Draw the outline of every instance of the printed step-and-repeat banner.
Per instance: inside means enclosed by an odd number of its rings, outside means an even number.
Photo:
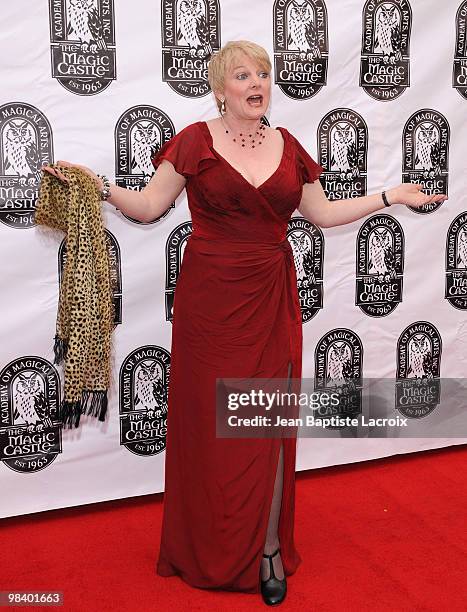
[[[49,0],[34,3],[20,0],[2,6],[0,122],[0,260],[1,264],[0,445],[1,517],[163,491],[173,298],[183,254],[192,229],[185,194],[154,222],[143,224],[125,216],[108,204],[103,205],[107,242],[115,283],[116,321],[109,417],[105,423],[83,416],[80,429],[62,431],[56,416],[62,395],[62,369],[52,363],[59,282],[66,252],[63,236],[34,226],[34,212],[42,164],[59,159],[85,164],[131,190],[140,190],[152,176],[151,156],[185,125],[217,116],[215,102],[207,82],[208,55],[230,40],[247,38],[266,47],[273,62],[270,126],[285,126],[326,170],[320,179],[329,200],[336,201],[382,191],[403,182],[421,182],[429,193],[447,192],[449,201],[416,209],[398,205],[345,226],[321,229],[294,213],[287,235],[294,252],[304,332],[303,377],[342,381],[352,372],[358,377],[429,380],[463,379],[467,370],[467,201],[466,190],[467,44],[466,39],[467,1],[403,0],[264,0],[255,3],[242,0]],[[297,470],[345,463],[467,442],[467,438],[441,437],[355,439],[336,430],[336,437],[299,439]],[[442,409],[442,395],[429,400],[414,392],[397,395],[389,413],[427,422]]]

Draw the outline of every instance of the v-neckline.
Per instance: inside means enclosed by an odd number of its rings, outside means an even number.
[[[214,148],[213,143],[213,138],[206,121],[201,121],[200,123],[204,129],[205,135],[207,138],[208,144],[211,149],[219,158],[222,161],[246,183],[253,189],[258,191],[264,187],[270,180],[274,178],[281,168],[285,157],[287,142],[287,140],[283,132],[280,127],[276,127],[275,129],[280,131],[283,139],[283,149],[280,161],[277,167],[269,177],[258,186],[253,185],[250,181]]]

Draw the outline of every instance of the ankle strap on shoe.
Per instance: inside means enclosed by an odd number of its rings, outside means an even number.
[[[275,552],[270,555],[266,554],[263,554],[263,557],[266,558],[272,559],[275,556],[280,552],[280,548],[277,548]]]

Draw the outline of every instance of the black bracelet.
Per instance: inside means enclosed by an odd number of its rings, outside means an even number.
[[[386,192],[384,190],[381,195],[382,197],[383,202],[386,207],[391,206],[391,205],[388,200],[386,196]]]

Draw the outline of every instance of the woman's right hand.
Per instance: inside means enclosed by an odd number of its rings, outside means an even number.
[[[72,167],[79,168],[87,174],[93,179],[96,184],[96,186],[101,192],[103,188],[103,182],[92,170],[85,166],[77,164],[73,164],[67,161],[60,160],[56,162],[57,165],[65,167]],[[47,165],[42,166],[42,170],[48,172],[60,180],[68,183],[68,180],[64,174],[58,169]]]

